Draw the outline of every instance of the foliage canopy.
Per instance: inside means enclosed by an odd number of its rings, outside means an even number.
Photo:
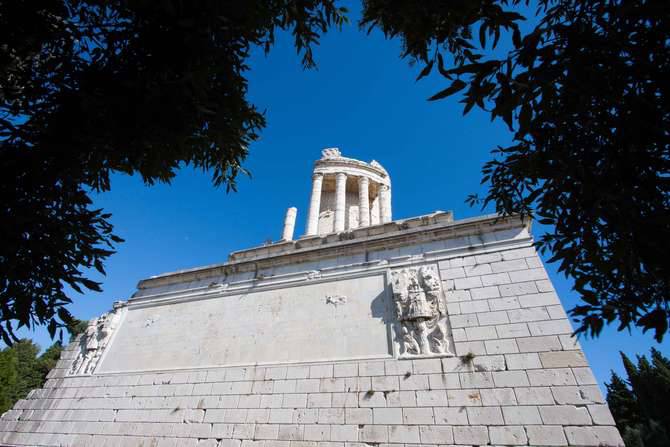
[[[27,326],[46,323],[52,335],[71,318],[64,306],[71,301],[64,288],[99,290],[101,286],[82,273],[92,268],[104,273],[104,262],[121,239],[114,235],[108,214],[91,208],[90,192],[109,190],[111,172],[139,173],[147,184],[170,181],[179,167],[189,163],[213,174],[213,183],[233,189],[249,147],[265,124],[263,115],[247,101],[246,62],[253,47],[271,48],[276,30],[290,30],[305,67],[313,67],[312,47],[330,27],[344,24],[346,11],[333,0],[218,2],[51,0],[38,3],[19,0],[0,4],[0,190],[5,205],[0,208],[0,336],[8,343],[16,339],[11,321]],[[670,322],[670,266],[665,257],[670,250],[670,104],[670,3],[665,0],[481,0],[462,2],[397,0],[364,0],[361,26],[403,39],[403,57],[424,64],[419,79],[436,69],[449,83],[432,101],[460,94],[466,113],[476,106],[505,122],[514,133],[514,144],[494,150],[494,159],[483,167],[483,180],[490,188],[485,198],[470,197],[472,203],[494,204],[498,212],[532,214],[553,229],[538,241],[539,249],[550,251],[564,273],[572,277],[584,302],[570,312],[580,325],[578,331],[598,336],[605,323],[618,322],[620,329],[638,326],[661,340]]]
[[[345,9],[336,7],[331,0],[295,0],[226,2],[212,0],[198,2],[146,1],[48,0],[40,3],[21,0],[0,3],[0,194],[4,200],[0,212],[0,324],[0,335],[7,344],[15,340],[13,321],[20,327],[46,323],[52,336],[72,319],[65,307],[71,300],[64,288],[100,291],[100,284],[85,277],[87,268],[104,273],[104,263],[121,239],[114,234],[108,215],[91,207],[90,192],[110,189],[110,172],[138,173],[148,185],[172,180],[178,167],[191,164],[213,174],[213,183],[235,189],[235,177],[244,170],[241,163],[265,122],[262,114],[247,99],[246,62],[253,46],[271,47],[277,29],[291,30],[305,67],[313,67],[312,47],[330,26],[343,24]]]
[[[660,447],[670,445],[670,416],[667,411],[667,403],[670,398],[670,360],[662,355],[659,351],[651,348],[651,362],[644,356],[637,356],[637,366],[622,352],[621,355],[627,376],[626,381],[613,372],[609,383],[605,384],[607,391],[607,402],[619,429],[622,434],[626,447]]]
[[[500,213],[534,214],[539,221],[553,228],[536,243],[541,250],[550,250],[561,271],[575,279],[575,288],[584,302],[570,311],[579,324],[577,332],[599,335],[605,323],[618,322],[620,330],[634,326],[653,331],[659,342],[667,331],[670,318],[670,263],[666,262],[670,246],[670,43],[670,2],[657,0],[485,0],[466,2],[367,0],[362,24],[379,28],[389,37],[400,37],[404,44],[403,56],[426,65],[418,78],[428,75],[435,66],[449,85],[429,99],[436,100],[460,93],[465,114],[475,106],[489,113],[492,119],[501,118],[515,134],[512,146],[496,148],[493,160],[484,165],[482,182],[490,186],[485,198],[470,197],[470,203],[494,204]],[[509,48],[494,50],[502,36]]]

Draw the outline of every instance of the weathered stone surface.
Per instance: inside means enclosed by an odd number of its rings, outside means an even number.
[[[144,280],[116,317],[93,321],[88,334],[67,346],[43,389],[33,391],[0,419],[0,442],[4,445],[290,447],[323,447],[491,445],[620,445],[620,437],[578,343],[571,338],[571,325],[532,245],[528,224],[515,217],[483,217],[454,222],[451,214],[443,212],[391,222],[389,177],[380,165],[348,159],[329,149],[316,165],[307,236],[293,241],[289,216],[283,241],[231,254],[228,263],[157,276]]]

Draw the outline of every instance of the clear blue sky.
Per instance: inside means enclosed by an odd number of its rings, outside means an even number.
[[[446,85],[437,75],[415,82],[420,67],[411,67],[401,59],[399,41],[386,41],[378,32],[368,36],[357,29],[355,22],[340,32],[329,33],[315,50],[318,70],[303,71],[289,35],[281,34],[268,57],[258,50],[251,61],[249,97],[266,114],[268,125],[258,142],[252,145],[246,165],[253,178],[239,178],[239,192],[229,194],[212,186],[209,174],[189,169],[182,170],[172,185],[145,187],[139,178],[118,175],[113,178],[112,191],[96,197],[95,205],[111,213],[117,234],[126,240],[106,264],[107,276],[102,278],[104,293],[76,295],[70,309],[76,317],[87,320],[108,310],[114,300],[129,299],[140,279],[160,273],[226,261],[229,252],[262,244],[266,239],[278,240],[286,207],[298,207],[297,235],[303,233],[309,196],[312,164],[323,147],[339,146],[344,155],[364,160],[378,159],[393,177],[393,218],[416,216],[438,210],[453,210],[457,219],[483,214],[464,203],[467,194],[480,192],[480,169],[496,145],[508,143],[511,135],[500,122],[491,123],[486,114],[474,111],[464,118],[457,98],[428,103],[425,99]],[[598,340],[582,340],[583,347],[600,383],[608,380],[610,368],[621,371],[619,349],[632,356],[647,353],[652,345],[669,355],[670,341],[658,346],[650,335],[617,333],[614,328],[607,328]],[[574,306],[579,299],[571,290],[571,282],[556,273],[555,265],[546,266],[566,308]],[[51,343],[45,330],[24,334],[45,347]],[[535,237],[541,229],[535,225]]]

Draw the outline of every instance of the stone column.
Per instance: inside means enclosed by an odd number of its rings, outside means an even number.
[[[381,223],[389,222],[392,220],[391,213],[391,202],[390,187],[387,185],[380,185],[380,191],[379,195],[380,199],[381,219]]]
[[[377,194],[375,197],[372,201],[372,206],[370,212],[370,219],[371,225],[378,225],[380,222],[380,208],[379,204],[380,200],[379,193],[377,190]]]
[[[288,208],[286,213],[282,235],[282,240],[289,241],[293,240],[294,231],[296,218],[297,214],[297,208],[295,207]]]
[[[370,219],[369,196],[369,179],[366,177],[359,177],[359,184],[358,182],[359,190],[359,227],[366,227],[370,225]]]
[[[334,232],[340,232],[344,231],[345,227],[346,194],[346,184],[347,176],[343,173],[338,173],[336,176],[336,190],[335,207]]]
[[[323,174],[319,173],[315,173],[313,176],[313,180],[307,224],[306,234],[307,236],[316,235],[318,231],[318,222],[320,211],[320,207],[323,178]]]

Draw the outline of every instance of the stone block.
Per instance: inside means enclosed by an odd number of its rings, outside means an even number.
[[[556,351],[562,350],[561,344],[557,336],[554,335],[550,336],[539,336],[520,338],[516,340],[520,352],[533,352]]]
[[[552,387],[552,392],[556,403],[562,405],[568,404],[579,405],[598,403],[605,403],[604,399],[597,385],[587,385],[583,386],[556,386]]]
[[[309,367],[309,378],[326,378],[333,377],[333,364],[322,364],[320,365],[313,365]]]
[[[292,424],[288,425],[280,425],[278,432],[278,439],[283,440],[296,441],[303,440],[303,425]]]
[[[319,392],[321,384],[320,379],[296,379],[296,385],[295,392],[300,393],[312,393]]]
[[[413,366],[413,374],[425,374],[438,373],[442,372],[442,367],[440,359],[417,359],[412,362]]]
[[[543,406],[539,408],[542,420],[547,425],[589,425],[593,422],[586,407],[577,407],[570,405],[564,405],[562,406]]]
[[[495,273],[508,272],[520,270],[524,270],[528,269],[528,265],[523,258],[521,259],[517,259],[506,261],[493,262],[491,265],[492,271]]]
[[[504,425],[501,409],[500,407],[495,406],[493,407],[467,407],[466,409],[469,423],[472,425]]]
[[[330,425],[325,425],[319,424],[317,425],[311,424],[309,425],[305,425],[303,429],[303,439],[307,441],[330,441]]]
[[[494,383],[496,387],[519,387],[530,386],[529,382],[528,377],[525,371],[497,371],[492,373]]]
[[[345,408],[322,408],[318,410],[318,424],[343,424],[345,420]]]
[[[458,373],[448,373],[444,374],[432,374],[428,375],[429,379],[429,387],[434,390],[447,389],[457,389],[461,387]]]
[[[496,326],[497,333],[500,338],[511,338],[526,337],[531,335],[528,328],[528,323],[515,323],[511,324],[500,325]]]
[[[545,368],[579,367],[589,366],[583,354],[581,351],[557,351],[555,352],[546,352],[540,353],[540,357],[542,364]]]
[[[528,441],[525,430],[523,426],[506,426],[504,427],[489,427],[489,434],[492,445],[526,445]]]
[[[373,424],[373,414],[372,409],[368,408],[346,408],[345,411],[345,420],[346,424]]]
[[[442,445],[447,444],[452,444],[454,440],[453,435],[453,428],[449,426],[419,426],[420,438],[420,442],[423,444],[438,444]]]
[[[288,394],[284,395],[284,398],[282,404],[282,408],[305,408],[307,405],[307,394],[301,393],[294,394]]]
[[[570,445],[590,446],[624,447],[624,443],[616,427],[609,427],[597,426],[595,427],[565,427],[565,433]]]
[[[589,367],[581,367],[579,368],[572,368],[573,373],[577,384],[582,385],[590,385],[597,384],[595,377]]]
[[[293,419],[293,409],[286,409],[282,408],[282,409],[277,408],[277,409],[274,408],[270,410],[269,421],[271,423],[291,423]]]
[[[501,296],[497,286],[484,286],[486,287],[476,288],[470,289],[471,296],[472,300],[477,300],[486,299],[497,298]]]
[[[507,297],[495,299],[491,299],[487,300],[489,304],[490,311],[496,311],[513,309],[520,308],[520,305],[517,296],[513,296],[511,297]]]
[[[510,322],[514,323],[523,322],[531,322],[549,320],[550,316],[545,307],[535,307],[531,308],[516,309],[507,311],[509,318]]]
[[[428,375],[413,375],[408,376],[404,376],[399,379],[399,390],[428,390],[429,386]]]
[[[401,408],[374,408],[373,411],[373,420],[374,424],[388,425],[397,424],[402,424],[403,419],[402,414]]]
[[[534,294],[538,293],[537,285],[533,280],[528,282],[521,282],[505,284],[498,286],[500,294],[503,297],[519,296],[524,295]]]
[[[292,422],[295,424],[314,424],[318,422],[318,415],[321,409],[313,408],[299,408],[293,410],[293,418]]]
[[[365,362],[359,364],[359,376],[381,376],[385,375],[385,371],[384,362],[378,361],[380,362]]]
[[[388,442],[388,427],[384,425],[367,425],[359,429],[359,433],[358,436],[360,441],[367,443],[381,443]]]
[[[358,441],[358,425],[332,425],[330,432],[330,441],[353,442]]]
[[[520,405],[554,405],[554,400],[550,387],[521,387],[514,389],[517,400]]]
[[[466,336],[469,341],[484,340],[497,339],[498,335],[494,326],[485,326],[481,327],[465,327]]]
[[[540,293],[532,294],[527,295],[519,296],[519,301],[522,308],[528,307],[547,306],[560,304],[560,300],[555,292],[544,292]],[[541,335],[547,335],[546,333]]]
[[[489,443],[489,439],[488,428],[485,426],[453,426],[454,442],[460,445],[485,445]]]
[[[358,393],[350,393],[332,393],[332,407],[337,408],[354,407],[358,407]]]
[[[440,407],[434,409],[435,424],[442,425],[468,425],[468,423],[466,407]]]
[[[286,379],[305,379],[309,377],[309,366],[295,365],[297,366],[291,366],[287,367]],[[265,375],[267,376],[267,372]]]
[[[482,402],[480,390],[447,390],[447,395],[448,401],[450,406],[456,407],[475,406],[481,406]]]
[[[469,354],[480,355],[486,355],[486,352],[483,341],[470,341],[466,342],[454,342],[455,352],[457,356],[464,356]]]
[[[478,313],[477,316],[479,323],[481,326],[502,324],[506,324],[510,322],[506,311],[496,311],[494,312],[490,312]]]
[[[466,276],[465,271],[463,267],[456,267],[450,268],[440,269],[440,276],[442,280],[454,279],[459,278],[463,278]]]
[[[541,416],[536,406],[506,406],[501,408],[506,425],[514,425],[541,424],[542,422]]]
[[[419,444],[421,441],[419,431],[419,427],[417,426],[393,425],[389,427],[389,437],[388,439],[390,443],[407,444]]]
[[[499,340],[487,340],[484,342],[487,354],[500,354],[515,353],[519,352],[516,340],[512,339],[501,339]]]
[[[493,388],[492,372],[468,372],[466,373],[460,373],[460,383],[463,388]]]
[[[587,405],[587,408],[592,419],[594,424],[599,425],[615,425],[615,421],[607,405]]]
[[[278,438],[279,425],[273,424],[258,424],[255,429],[255,433],[254,435],[255,439],[266,440],[268,439],[273,440]]]
[[[576,383],[572,370],[568,368],[557,368],[553,369],[549,369],[535,370],[527,371],[531,386],[550,386],[571,385],[575,385]]]
[[[456,290],[467,290],[480,287],[483,287],[480,277],[474,276],[475,277],[459,278],[454,279],[454,285]]]
[[[536,353],[521,353],[517,354],[506,354],[505,357],[507,366],[509,370],[524,370],[537,369],[542,368],[539,355]]]
[[[490,310],[487,300],[479,300],[477,301],[468,301],[460,303],[460,311],[462,314],[466,314],[486,312]]]
[[[403,424],[413,425],[434,424],[433,408],[403,408]]]
[[[451,328],[462,328],[469,327],[478,326],[478,320],[476,314],[472,313],[473,314],[461,315],[450,315]]]
[[[383,392],[377,392],[370,390],[366,392],[359,392],[358,397],[359,407],[366,407],[370,408],[375,407],[386,407],[386,400]]]
[[[568,445],[562,426],[547,426],[535,425],[526,427],[526,432],[528,436],[528,441],[531,446],[566,446]]]
[[[517,405],[516,395],[515,397],[514,389],[510,388],[495,388],[491,389],[483,389],[479,391],[482,399],[483,406],[498,406]]]
[[[372,390],[377,391],[394,391],[399,390],[399,382],[397,376],[377,376],[371,378],[371,382]]]
[[[509,284],[511,281],[507,273],[497,273],[493,274],[481,276],[482,283],[484,287],[490,286],[494,286],[506,284]]]
[[[520,282],[527,281],[542,280],[547,278],[547,274],[543,267],[537,268],[531,268],[527,270],[509,272],[509,275],[512,282]]]
[[[446,390],[420,390],[416,392],[416,402],[417,406],[422,407],[433,407],[448,406],[447,395]]]

